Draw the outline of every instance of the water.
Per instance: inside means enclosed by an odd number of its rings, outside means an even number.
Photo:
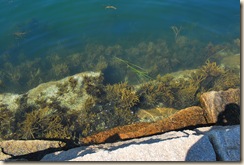
[[[45,57],[50,55],[57,54],[64,57],[70,54],[80,52],[84,52],[86,46],[96,44],[108,47],[114,45],[119,45],[126,49],[137,45],[142,42],[153,42],[159,39],[163,39],[169,43],[174,43],[175,35],[171,27],[174,26],[180,29],[180,35],[186,36],[190,40],[198,40],[203,44],[212,43],[217,44],[231,42],[235,39],[240,37],[240,2],[237,0],[226,0],[222,1],[216,0],[152,0],[148,1],[144,0],[135,0],[131,1],[117,0],[97,0],[81,1],[75,0],[71,1],[67,0],[44,0],[40,1],[24,0],[0,0],[0,60],[0,69],[5,70],[10,69],[4,65],[9,62],[14,66],[19,65],[29,60],[34,60],[40,57],[44,64],[41,65],[46,65]],[[105,8],[112,5],[115,8]],[[86,52],[83,56],[89,56]],[[131,55],[125,54],[125,57]],[[77,72],[83,70],[76,70]],[[40,82],[49,80],[47,79]]]
[[[121,0],[6,0],[0,0],[0,96],[3,101],[0,100],[0,139],[71,138],[77,139],[104,130],[118,126],[142,121],[144,110],[148,110],[150,117],[150,109],[157,107],[164,107],[175,108],[175,111],[171,111],[166,116],[178,110],[195,105],[199,105],[199,94],[212,90],[223,90],[240,87],[240,69],[238,65],[240,57],[240,1],[234,0]],[[6,92],[22,94],[42,83],[63,78],[83,71],[102,71],[105,80],[99,84],[88,79],[84,88],[90,95],[88,99],[83,102],[79,97],[83,97],[83,93],[79,94],[69,104],[78,103],[78,109],[69,109],[66,103],[62,103],[59,98],[46,99],[43,93],[38,94],[38,99],[29,102],[32,98],[26,95],[21,95],[21,99],[9,98],[9,94],[5,95]],[[175,79],[166,74],[171,72],[183,73],[178,71],[200,68],[203,64],[202,68],[191,74],[187,71],[187,79]],[[66,99],[67,91],[66,84],[59,85],[57,95]],[[135,90],[131,85],[144,83]],[[71,78],[69,83],[76,84]],[[15,110],[16,104],[20,104],[17,110]],[[227,63],[231,58],[233,64]],[[142,117],[138,115],[141,109]],[[149,121],[146,114],[144,119]],[[80,107],[80,102],[84,104]]]

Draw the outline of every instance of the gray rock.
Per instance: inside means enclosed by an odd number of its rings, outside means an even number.
[[[57,148],[57,149],[65,146],[65,143],[60,141],[56,141],[40,140],[8,140],[4,141],[1,141],[0,144],[1,151],[0,152],[0,160],[6,160],[14,156],[26,155],[27,154],[34,153],[39,151],[43,151],[52,148],[52,149]]]
[[[217,159],[220,161],[240,161],[240,125],[235,125],[237,126],[216,127],[212,128],[211,131],[207,132],[206,134],[209,138],[211,142],[212,143],[217,156]]]
[[[113,143],[102,144],[98,145],[83,146],[65,151],[61,151],[49,154],[43,157],[42,161],[240,161],[240,125],[235,125],[233,126],[224,126],[204,127],[193,130],[177,131],[179,132],[173,131],[159,135],[157,135]]]
[[[187,160],[210,161],[215,161],[216,159],[215,153],[211,144],[207,137],[202,135],[194,135],[194,131],[180,132],[173,131],[161,135],[157,135],[138,139],[134,139],[126,141],[109,144],[93,145],[86,147],[82,147],[76,148],[66,151],[58,152],[51,154],[46,155],[41,161],[62,161],[66,160],[73,161],[183,161]],[[198,144],[196,147],[190,148],[196,143]],[[191,153],[187,151],[191,148]]]

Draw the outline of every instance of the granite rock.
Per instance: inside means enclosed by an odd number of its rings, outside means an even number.
[[[96,145],[83,146],[65,151],[61,151],[49,154],[43,157],[42,161],[240,161],[240,125],[236,125],[232,126],[218,126],[198,128],[194,130],[174,131],[168,132],[163,134],[140,138],[117,142],[115,143],[108,143]],[[231,138],[232,142],[230,143]]]
[[[51,154],[46,155],[41,161],[62,161],[66,160],[73,161],[185,161],[188,153],[189,148],[200,140],[201,140],[201,144],[197,146],[200,148],[200,154],[199,152],[192,157],[198,156],[199,159],[204,160],[215,161],[215,154],[212,148],[212,146],[207,137],[205,137],[202,135],[194,135],[194,131],[189,133],[173,131],[160,135],[155,135],[150,137],[146,137],[138,139],[134,139],[126,141],[109,144],[109,143],[97,145],[93,145],[86,147],[82,147],[76,148],[66,151],[62,151]],[[202,155],[206,155],[203,158]]]
[[[233,104],[240,105],[240,89],[232,89],[232,88],[225,91],[212,91],[204,93],[200,96],[200,100],[201,106],[206,112],[207,113],[207,117],[208,123],[216,123],[218,120],[218,116],[219,116],[221,112],[225,111],[228,106],[228,105]]]
[[[5,141],[1,141],[0,144],[1,151],[0,156],[0,160],[6,160],[10,158],[23,155],[27,155],[31,153],[34,153],[40,151],[46,150],[52,148],[61,148],[65,146],[66,145],[64,142],[58,141],[39,140],[7,140]]]
[[[207,124],[205,117],[205,113],[203,109],[197,106],[193,106],[193,107],[186,108],[179,111],[175,113],[167,118],[162,119],[152,123],[137,123],[129,125],[122,126],[116,127],[106,131],[100,132],[96,134],[80,139],[80,143],[83,144],[95,144],[107,142],[112,142],[120,140],[135,138],[152,135],[159,133],[180,129],[182,129],[186,127],[192,127],[194,126]]]
[[[198,128],[198,132],[205,132],[205,136],[206,134],[208,136],[210,141],[213,145],[213,147],[216,153],[217,159],[217,160],[222,161],[236,161],[240,160],[240,153],[241,149],[240,138],[240,126],[238,125],[234,126],[226,126],[224,127],[220,126],[212,127],[211,130],[207,131],[206,130],[204,131],[200,129],[202,128]]]

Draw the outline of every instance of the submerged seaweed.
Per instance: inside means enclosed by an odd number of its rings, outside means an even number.
[[[191,41],[185,36],[179,35],[180,29],[174,28],[176,37],[174,43],[168,43],[162,39],[155,42],[142,42],[133,47],[125,48],[120,45],[109,46],[88,44],[83,51],[64,56],[53,53],[42,59],[27,60],[17,65],[10,62],[6,58],[0,68],[0,92],[17,92],[21,93],[41,83],[62,78],[75,73],[91,70],[96,71],[101,71],[104,75],[98,78],[84,77],[84,84],[80,90],[85,90],[88,96],[82,109],[70,110],[66,108],[60,107],[57,101],[53,100],[52,104],[47,104],[44,100],[39,100],[40,107],[31,107],[26,105],[26,100],[19,100],[21,103],[21,108],[15,113],[10,111],[5,106],[0,107],[1,114],[0,117],[1,121],[0,136],[1,139],[28,139],[47,138],[78,139],[106,129],[141,121],[136,113],[138,109],[148,109],[158,107],[180,109],[195,105],[199,105],[199,96],[204,92],[212,90],[225,90],[229,88],[233,88],[240,87],[240,73],[238,69],[226,66],[222,66],[220,62],[227,54],[235,54],[239,51],[238,40],[234,40],[232,44],[216,45],[210,43],[204,46],[197,41]],[[69,89],[66,84],[58,84],[58,96],[62,96],[67,91],[76,89],[77,85],[77,80],[71,77],[67,83],[71,85]],[[182,70],[193,69],[191,72],[180,75],[176,75],[174,71]],[[1,56],[1,61],[4,57],[5,56]]]

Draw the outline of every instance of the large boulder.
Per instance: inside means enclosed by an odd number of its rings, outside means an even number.
[[[74,118],[75,114],[85,114],[85,107],[92,97],[87,91],[88,86],[95,86],[101,83],[103,79],[101,72],[81,72],[83,73],[76,74],[57,81],[52,81],[45,83],[41,84],[34,88],[23,94],[16,94],[6,93],[0,94],[0,121],[0,139],[24,139],[47,138],[70,138],[71,135],[67,134],[69,128],[65,128],[66,125],[62,125],[62,123],[67,123],[69,119],[66,119],[69,115]],[[51,124],[55,127],[51,131]],[[40,132],[39,129],[43,129]],[[60,135],[63,133],[65,135]],[[48,131],[44,131],[48,129]],[[64,133],[62,132],[67,131]]]
[[[16,94],[6,93],[0,94],[0,106],[3,110],[3,107],[10,111],[15,112],[20,109],[32,107],[33,108],[38,108],[43,107],[43,105],[50,106],[48,105],[59,104],[59,107],[64,107],[70,110],[74,110],[81,109],[84,105],[84,103],[89,97],[84,88],[89,78],[90,83],[95,84],[102,80],[102,76],[100,72],[81,72],[83,73],[76,74],[57,81],[52,81],[45,83],[43,83],[23,94]]]
[[[200,100],[201,106],[206,112],[207,113],[207,117],[208,123],[216,123],[218,120],[220,114],[225,111],[231,111],[236,114],[232,114],[238,117],[238,110],[238,106],[240,106],[240,89],[232,89],[232,88],[225,91],[212,91],[204,93],[200,96]],[[234,107],[234,111],[233,109]]]
[[[203,134],[209,137],[209,139],[211,143],[212,144],[216,154],[216,159],[220,161],[240,161],[240,153],[241,149],[240,138],[240,125],[236,125],[232,126],[220,126],[208,127],[198,128],[194,130],[198,133],[196,134]]]

